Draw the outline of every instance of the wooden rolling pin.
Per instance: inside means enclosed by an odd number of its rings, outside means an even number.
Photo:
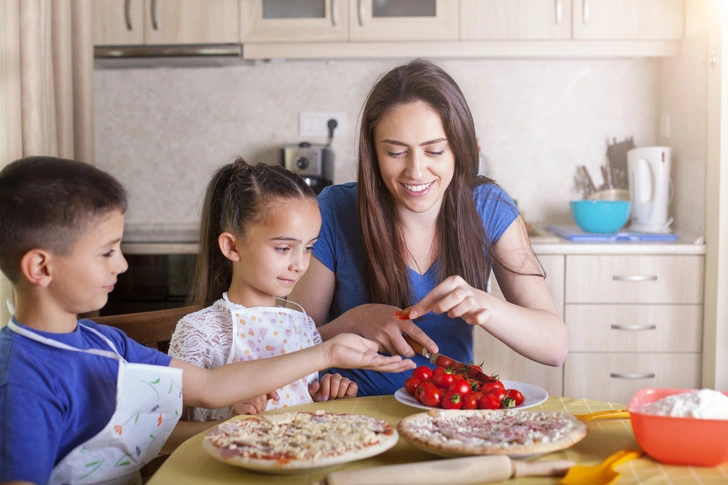
[[[563,476],[576,462],[565,460],[555,460],[539,462],[527,462],[514,460],[504,455],[489,455],[427,461],[360,469],[347,471],[335,471],[328,474],[323,481],[314,482],[310,485],[381,485],[385,484],[400,485],[444,485],[456,483],[460,485],[469,485],[506,480],[513,477],[536,476]]]

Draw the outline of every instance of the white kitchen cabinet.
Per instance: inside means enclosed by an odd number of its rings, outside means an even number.
[[[684,35],[684,0],[573,0],[573,38],[589,40],[659,40],[682,39]]]
[[[298,0],[294,2],[287,0],[241,0],[240,7],[240,38],[243,43],[256,42],[288,42],[299,41],[328,42],[337,41],[344,42],[348,40],[349,0]]]
[[[566,256],[564,317],[569,335],[570,351],[564,367],[564,396],[626,403],[638,389],[648,387],[694,388],[700,387],[703,331],[703,299],[704,255],[573,255]]]
[[[93,3],[94,7],[94,45],[184,44],[239,43],[239,0],[98,0]]]
[[[502,379],[533,384],[543,388],[551,395],[563,395],[563,371],[561,367],[553,367],[540,364],[520,355],[491,335],[479,328],[474,328],[474,358],[476,363],[483,362],[483,367],[486,373],[498,373]],[[564,255],[540,255],[539,259],[546,273],[546,284],[559,312],[563,315],[564,289]],[[494,278],[491,278],[491,293],[496,296],[504,298]]]
[[[459,2],[454,0],[350,0],[350,13],[349,17],[350,41],[412,41],[455,40],[459,39]]]
[[[462,40],[475,40],[570,39],[572,17],[571,12],[572,4],[571,0],[461,0],[460,22]]]

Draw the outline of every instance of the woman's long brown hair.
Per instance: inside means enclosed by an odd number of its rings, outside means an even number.
[[[432,250],[437,256],[437,282],[453,275],[459,275],[473,287],[486,291],[489,271],[494,259],[492,243],[487,235],[473,199],[473,192],[476,186],[495,182],[478,174],[479,156],[473,118],[463,95],[455,81],[442,69],[429,61],[417,59],[393,69],[382,77],[371,90],[364,105],[359,135],[359,158],[357,183],[357,206],[364,251],[364,281],[372,302],[394,305],[404,308],[412,304],[412,286],[407,269],[407,252],[402,231],[397,219],[393,197],[382,180],[375,147],[374,133],[377,123],[396,108],[415,102],[424,102],[440,114],[450,147],[455,157],[454,176],[443,197]]]
[[[199,248],[192,289],[187,304],[208,307],[227,291],[232,281],[232,262],[223,255],[218,245],[218,236],[224,232],[229,232],[239,237],[243,237],[251,226],[264,221],[272,202],[295,199],[317,201],[316,196],[312,190],[301,177],[278,165],[267,165],[263,163],[248,165],[242,157],[237,157],[233,162],[218,169],[212,177],[207,187],[202,213]]]

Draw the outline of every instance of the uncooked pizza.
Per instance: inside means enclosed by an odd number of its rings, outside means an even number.
[[[493,454],[524,455],[541,454],[568,448],[584,438],[587,432],[587,426],[571,414],[564,412],[545,412],[521,410],[483,410],[461,411],[432,410],[427,413],[420,413],[405,418],[399,423],[398,430],[402,437],[415,446],[437,454],[448,456]]]
[[[208,432],[203,441],[203,448],[215,458],[234,465],[263,471],[280,472],[310,469],[329,466],[370,457],[382,453],[396,444],[399,437],[397,431],[385,421],[361,415],[318,412],[292,412],[277,414],[251,416],[246,419],[228,421],[217,426]]]

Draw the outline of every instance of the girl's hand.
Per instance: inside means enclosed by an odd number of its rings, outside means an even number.
[[[402,339],[402,334],[405,333],[420,343],[432,353],[438,352],[438,346],[411,320],[402,320],[396,316],[399,307],[380,304],[364,304],[346,312],[347,317],[353,320],[356,331],[366,338],[375,342],[379,345],[380,352],[411,357],[415,355],[415,351]]]
[[[337,335],[321,344],[327,364],[325,367],[360,368],[385,372],[392,372],[396,373],[415,368],[415,363],[408,359],[402,359],[400,355],[385,356],[378,353],[378,345],[374,342],[357,335],[346,333]]]
[[[326,401],[330,399],[339,399],[349,397],[355,397],[358,390],[358,385],[349,379],[337,374],[324,374],[319,381],[313,382],[309,387],[309,391],[312,397],[313,401],[317,402]]]
[[[461,276],[450,276],[434,288],[421,300],[410,308],[409,317],[413,319],[423,315],[431,311],[438,314],[446,313],[451,318],[462,318],[467,324],[482,326],[493,316],[489,301],[492,297],[485,292],[471,287]]]
[[[246,401],[236,403],[230,407],[233,416],[238,415],[254,415],[265,410],[268,400],[278,401],[279,397],[276,391],[274,391],[267,394],[258,396]]]

